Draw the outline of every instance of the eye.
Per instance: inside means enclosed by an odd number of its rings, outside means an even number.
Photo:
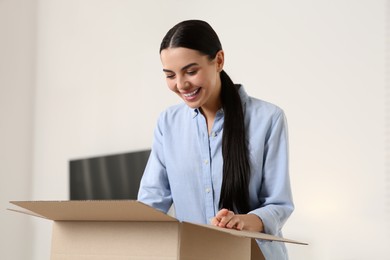
[[[173,74],[166,74],[166,78],[168,79],[172,79],[176,76]]]
[[[197,70],[190,70],[192,71],[187,71],[187,74],[190,75],[195,75],[197,72]]]

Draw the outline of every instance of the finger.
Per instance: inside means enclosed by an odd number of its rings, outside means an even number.
[[[213,219],[212,217],[211,224],[213,225],[218,226],[222,218],[227,215],[229,211],[226,209],[221,209],[216,215]]]
[[[212,225],[217,226],[219,226],[217,225],[221,222],[216,218],[218,217],[214,217],[213,219],[212,217],[211,223]]]
[[[221,219],[229,213],[229,210],[227,209],[221,209],[216,215],[215,217],[220,221]]]
[[[232,219],[231,218],[227,224],[226,222],[226,228],[234,228],[237,224],[237,219],[233,218]]]
[[[228,211],[228,212],[225,216],[221,218],[219,222],[220,222],[219,225],[221,227],[226,227],[226,224],[229,223],[234,216],[234,212],[230,211]]]
[[[244,222],[243,221],[239,221],[235,228],[238,230],[243,230],[244,226]]]
[[[235,215],[234,215],[230,221],[226,224],[226,228],[236,229],[238,230],[242,230],[244,226],[244,222],[243,221],[239,216]]]

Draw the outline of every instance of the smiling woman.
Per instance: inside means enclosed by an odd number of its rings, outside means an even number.
[[[173,203],[178,220],[212,224],[220,227],[263,232],[280,236],[282,227],[294,209],[291,192],[288,169],[287,128],[283,111],[275,105],[248,96],[243,86],[234,83],[223,69],[224,63],[224,51],[217,35],[208,23],[198,20],[188,20],[178,24],[168,31],[160,46],[160,56],[168,87],[185,102],[169,108],[161,114],[155,132],[151,154],[140,185],[138,199],[166,213]],[[288,259],[284,243],[258,243],[266,259]]]

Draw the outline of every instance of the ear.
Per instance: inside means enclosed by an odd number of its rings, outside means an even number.
[[[215,59],[218,72],[221,72],[223,70],[224,62],[224,52],[225,51],[221,50],[217,52]]]

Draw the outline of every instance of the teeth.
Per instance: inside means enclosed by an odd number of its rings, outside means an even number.
[[[190,97],[196,94],[198,90],[197,88],[196,90],[190,93],[184,94],[182,94],[186,97]]]

